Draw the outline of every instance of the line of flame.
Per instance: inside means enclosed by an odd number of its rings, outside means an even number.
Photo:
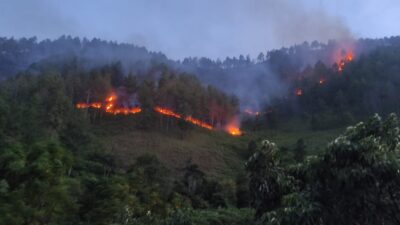
[[[109,103],[104,106],[105,108],[105,112],[108,113],[115,115],[120,114],[124,114],[124,115],[140,113],[143,110],[139,107],[127,108],[114,108],[112,103]],[[103,107],[103,104],[101,103],[96,102],[94,103],[78,103],[76,104],[76,108],[81,109],[90,108],[94,108],[99,109]]]
[[[94,108],[99,109],[104,108],[105,112],[115,115],[120,114],[124,114],[124,115],[140,113],[143,110],[139,107],[127,108],[115,108],[114,102],[117,96],[113,95],[105,99],[105,104],[97,102],[91,103],[77,103],[75,108],[81,109],[90,108]],[[201,127],[209,130],[213,130],[214,128],[212,125],[195,118],[191,116],[184,116],[177,113],[167,108],[156,106],[158,107],[154,107],[154,111],[163,115],[176,118],[178,119],[182,119],[188,122]],[[239,128],[230,124],[224,129],[230,134],[235,136],[243,134],[242,133]]]
[[[213,126],[198,119],[188,116],[185,117],[181,115],[176,113],[169,109],[160,107],[154,107],[154,110],[159,113],[164,115],[180,119],[184,119],[186,121],[201,127],[211,130],[213,129]]]

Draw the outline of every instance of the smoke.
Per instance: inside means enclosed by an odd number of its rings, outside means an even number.
[[[149,49],[162,52],[171,58],[177,59],[189,56],[203,56],[215,59],[249,54],[254,58],[261,52],[271,49],[314,40],[326,42],[330,39],[347,39],[352,36],[350,30],[341,19],[330,13],[318,1],[302,0],[199,0],[189,1],[183,0],[165,1],[161,0],[149,1],[145,0],[131,1],[126,0],[118,1],[99,0],[94,4],[90,1],[71,0],[56,4],[48,0],[38,4],[34,1],[27,1],[16,3],[2,3],[5,19],[0,24],[0,34],[8,36],[27,36],[36,35],[43,38],[56,37],[64,34],[98,38],[144,45]],[[204,81],[239,97],[242,107],[260,108],[260,103],[267,102],[284,91],[285,87],[264,63],[242,68],[221,69],[218,73],[192,69]],[[134,65],[135,68],[142,66],[144,71],[148,63],[154,58],[174,64],[161,56],[151,55],[144,49],[125,50],[123,46],[118,47],[94,42],[88,50],[79,45],[74,52],[85,58],[90,58],[94,65],[116,61],[121,61],[126,72],[133,69],[124,65]],[[36,61],[41,58],[35,55],[35,60],[27,61]]]
[[[64,16],[62,12],[58,11],[56,7],[45,0],[43,1],[6,1],[0,0],[0,35],[3,36],[20,38],[36,36],[40,38],[55,38],[65,34],[78,35],[76,31],[80,29],[78,21],[72,19]]]
[[[263,107],[263,104],[269,103],[272,99],[281,95],[286,92],[286,85],[280,81],[276,75],[272,73],[268,66],[264,64],[257,64],[245,70],[231,73],[230,74],[232,82],[230,82],[231,90],[240,100],[242,110],[248,108],[258,111]]]
[[[41,38],[54,38],[65,34],[70,35],[90,38],[95,37],[115,41],[132,43],[143,45],[151,50],[163,52],[172,59],[179,59],[189,56],[203,56],[215,59],[242,54],[249,54],[254,57],[261,51],[313,40],[326,41],[330,39],[339,39],[350,36],[350,32],[342,20],[335,15],[326,6],[320,5],[318,0],[208,0],[196,0],[192,1],[178,0],[169,1],[157,0],[152,1],[144,0],[131,1],[127,0],[115,1],[102,0],[90,1],[80,1],[76,0],[57,2],[48,0],[40,1],[29,0],[25,1],[0,2],[2,18],[0,22],[0,36],[37,36]]]
[[[250,63],[247,65],[238,65],[231,67],[227,67],[221,66],[209,68],[205,66],[183,65],[182,69],[190,72],[196,74],[199,79],[204,83],[214,86],[228,94],[235,95],[239,100],[241,110],[249,109],[258,111],[263,108],[264,104],[268,104],[272,99],[286,93],[287,87],[278,77],[275,73],[270,70],[268,63],[264,62],[265,63]]]
[[[177,0],[164,3],[152,4],[148,12],[156,17],[148,20],[152,27],[140,35],[136,33],[131,35],[133,41],[145,43],[148,48],[160,50],[175,59],[190,56],[216,58],[224,58],[228,56],[237,56],[241,54],[249,54],[254,58],[259,52],[303,42],[316,40],[326,42],[331,39],[346,39],[352,36],[350,30],[340,18],[327,12],[324,7],[318,7],[317,1],[278,0],[249,0],[245,1],[239,0],[222,0],[182,1]]]
[[[275,43],[274,45],[279,46],[291,45],[305,41],[311,41],[316,40],[322,42],[326,42],[334,39],[339,40],[344,39],[348,39],[352,37],[350,30],[339,17],[334,16],[328,13],[324,8],[316,6],[313,7],[305,5],[303,1],[289,1],[291,0],[275,1],[271,0],[265,1],[252,0],[255,4],[251,5],[249,11],[252,11],[254,16],[259,18],[257,19],[261,21],[265,21],[267,27],[268,27],[267,31],[272,33],[271,41]]]

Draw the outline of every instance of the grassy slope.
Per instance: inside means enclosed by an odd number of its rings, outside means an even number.
[[[177,171],[184,166],[189,159],[209,175],[217,177],[234,177],[236,173],[243,168],[243,164],[248,156],[247,149],[248,141],[253,140],[260,141],[266,139],[274,141],[279,146],[284,146],[290,150],[282,153],[283,159],[290,159],[292,154],[291,150],[299,138],[303,138],[307,147],[307,154],[318,154],[322,152],[327,143],[340,134],[345,129],[338,129],[323,131],[312,131],[302,128],[297,129],[273,130],[254,132],[249,132],[245,135],[241,137],[233,137],[225,133],[216,131],[208,131],[203,129],[197,128],[185,133],[172,130],[161,129],[161,130],[138,130],[134,121],[134,117],[115,118],[112,121],[104,122],[94,127],[100,140],[104,145],[107,151],[115,155],[119,164],[125,168],[132,164],[138,156],[148,153],[156,155],[165,165],[175,171]]]
[[[267,139],[276,143],[280,147],[284,147],[288,149],[288,150],[284,152],[280,152],[281,157],[283,161],[287,160],[292,161],[293,159],[293,150],[295,146],[298,139],[302,138],[306,146],[306,155],[318,155],[324,152],[325,148],[329,142],[333,141],[336,137],[344,131],[344,129],[333,129],[329,130],[320,131],[302,130],[293,131],[283,130],[270,130],[259,132],[255,132],[248,135],[258,142],[262,140]]]
[[[243,163],[245,159],[243,152],[246,148],[247,142],[241,140],[241,138],[233,137],[225,133],[205,130],[200,128],[196,128],[184,133],[171,130],[160,129],[142,130],[135,128],[134,118],[121,118],[110,121],[94,126],[99,139],[104,145],[107,151],[115,155],[119,164],[125,168],[132,164],[138,156],[148,153],[156,155],[160,160],[163,163],[174,171],[176,171],[185,166],[188,160],[190,160],[199,166],[201,170],[213,176],[234,176],[239,167],[243,167]]]

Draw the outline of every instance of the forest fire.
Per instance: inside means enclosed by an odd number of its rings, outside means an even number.
[[[237,118],[238,117],[234,117],[225,127],[224,130],[230,134],[234,136],[239,136],[243,134],[241,130],[239,128],[239,122]]]
[[[196,125],[207,129],[212,130],[213,128],[212,126],[206,123],[194,118],[190,116],[188,117],[186,117],[185,120],[186,121]]]
[[[226,130],[228,133],[234,136],[238,136],[242,135],[242,133],[238,127],[234,126],[228,126],[228,128]]]
[[[194,118],[190,116],[187,116],[185,117],[181,115],[176,113],[169,109],[160,107],[155,107],[154,110],[155,111],[166,116],[168,116],[173,117],[178,119],[182,119],[188,122],[201,127],[211,130],[213,129],[212,125],[206,123],[200,120]]]
[[[80,109],[91,108],[96,108],[98,109],[102,107],[102,104],[100,103],[94,102],[96,103],[89,103],[91,104],[83,103],[78,103],[76,104],[76,108]]]
[[[303,92],[302,89],[299,88],[295,90],[295,95],[298,96],[302,96]]]
[[[92,108],[99,109],[103,109],[107,113],[114,115],[123,114],[123,115],[136,114],[141,112],[142,110],[139,106],[131,107],[118,107],[117,99],[118,99],[116,95],[112,95],[108,97],[103,103],[98,102],[90,103],[77,103],[75,108],[81,109]],[[157,106],[152,109],[156,112],[165,116],[171,117],[184,120],[190,123],[195,125],[209,130],[213,130],[214,128],[212,125],[198,119],[194,118],[191,116],[184,116],[177,113],[167,108]],[[233,136],[237,136],[243,134],[240,130],[238,125],[238,121],[236,119],[227,125],[224,130]],[[251,112],[255,115],[259,115],[259,112]]]
[[[114,115],[121,114],[127,115],[130,114],[136,114],[141,112],[142,110],[142,109],[138,107],[135,107],[131,108],[121,108],[111,109],[107,111],[107,110],[105,111]]]
[[[104,108],[105,112],[111,114],[115,115],[120,114],[128,115],[129,114],[135,114],[141,112],[141,108],[139,107],[115,107],[116,105],[115,100],[116,102],[117,97],[114,95],[109,96],[111,97],[106,98],[105,104],[99,102],[87,103],[78,103],[76,104],[76,108],[81,109],[90,108],[94,108],[99,109]]]
[[[325,84],[326,80],[324,78],[320,78],[318,82],[319,85],[321,85]]]
[[[352,61],[353,61],[354,57],[352,51],[348,52],[350,53],[344,53],[344,55],[338,60],[337,60],[336,64],[337,62],[337,68],[339,72],[342,72],[346,64]]]
[[[159,113],[164,115],[180,119],[182,119],[182,116],[178,114],[177,114],[171,110],[166,108],[159,107],[155,107],[154,110]]]

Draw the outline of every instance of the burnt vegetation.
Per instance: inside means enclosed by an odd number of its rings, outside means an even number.
[[[262,53],[255,59],[244,56],[215,60],[204,58],[187,58],[180,61],[171,60],[161,53],[149,52],[144,48],[126,44],[74,38],[64,36],[56,40],[16,39],[0,38],[0,224],[163,224],[167,225],[196,224],[400,224],[399,122],[396,115],[400,110],[400,38],[362,39],[345,44],[333,41],[326,44],[312,42]],[[229,171],[219,168],[211,172],[196,164],[189,153],[185,160],[167,162],[153,154],[154,146],[145,144],[147,154],[136,157],[133,162],[120,165],[125,155],[118,158],[120,149],[114,147],[110,150],[105,142],[116,142],[119,134],[133,132],[146,134],[156,141],[161,137],[167,137],[177,142],[187,140],[186,145],[172,145],[173,148],[187,148],[195,136],[206,138],[207,154],[204,161],[213,161],[232,167]],[[309,152],[310,142],[300,137],[288,145],[278,146],[265,138],[269,132],[321,132],[353,125],[329,143],[318,143],[318,153]],[[241,125],[245,136],[233,137],[223,132]],[[141,146],[130,146],[128,154],[134,154]],[[199,126],[200,122],[210,125],[211,129]],[[141,139],[132,135],[128,139]]]

